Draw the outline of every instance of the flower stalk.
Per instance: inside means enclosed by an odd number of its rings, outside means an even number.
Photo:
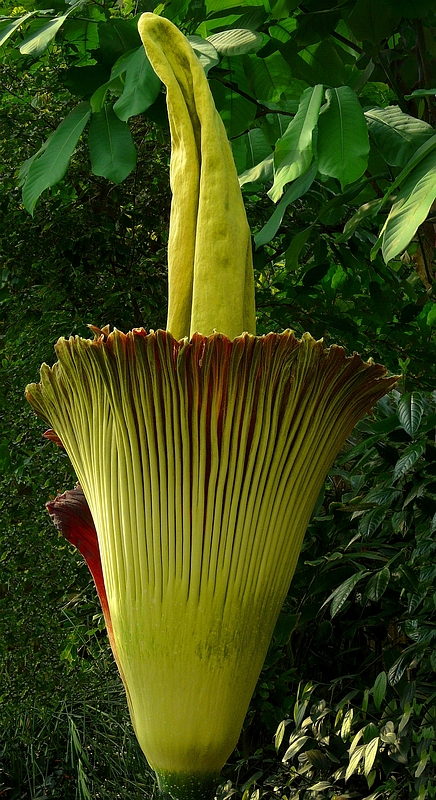
[[[201,67],[184,36],[167,20],[145,13],[138,24],[151,63],[166,85],[172,140],[171,178],[173,193],[169,255],[170,292],[168,330],[147,333],[142,328],[126,333],[94,328],[94,339],[60,339],[55,348],[58,360],[54,367],[41,366],[41,383],[28,386],[26,392],[33,409],[54,429],[49,437],[64,444],[82,487],[55,499],[48,507],[57,527],[85,555],[97,585],[112,647],[126,691],[135,732],[163,792],[179,800],[205,800],[212,793],[222,767],[234,748],[298,559],[304,534],[328,469],[357,421],[395,384],[382,367],[334,346],[326,350],[307,333],[299,341],[292,332],[254,336],[253,280],[249,233],[230,149]]]

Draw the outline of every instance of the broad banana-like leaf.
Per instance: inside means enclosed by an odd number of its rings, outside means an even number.
[[[78,104],[62,121],[37,154],[30,160],[29,169],[24,171],[25,180],[22,192],[23,205],[33,215],[35,204],[44,190],[54,185],[62,178],[66,171],[70,160],[91,113],[89,102],[83,101]]]
[[[101,111],[92,114],[89,130],[89,145],[92,170],[95,175],[103,176],[117,184],[123,181],[136,166],[136,151],[131,133],[128,124],[120,119],[115,113],[113,107],[110,103],[106,103]]]
[[[277,103],[285,91],[290,91],[297,82],[297,91],[300,96],[306,85],[297,81],[293,78],[291,70],[288,64],[280,53],[277,51],[264,58],[258,57],[249,61],[245,66],[248,78],[254,94],[258,101],[263,102]]]
[[[323,86],[319,84],[314,87],[310,87],[303,92],[297,113],[289,125],[284,135],[277,142],[274,154],[274,163],[275,173],[273,186],[268,193],[269,197],[275,202],[282,196],[285,184],[294,180],[307,171],[313,159],[312,138],[314,130],[318,122],[319,112],[323,96]]]
[[[364,172],[368,164],[369,146],[368,132],[362,108],[354,91],[348,86],[341,87],[326,90],[327,103],[319,117],[317,146],[318,166],[320,173],[337,178],[343,187],[358,179]]]
[[[219,63],[220,57],[217,51],[211,42],[197,35],[192,35],[187,37],[205,72],[206,75],[211,68]]]
[[[217,52],[223,55],[239,55],[256,52],[263,46],[265,37],[261,33],[246,29],[231,29],[207,36],[207,40],[213,45]]]
[[[3,46],[10,37],[26,20],[35,15],[43,12],[38,12],[38,10],[28,12],[22,16],[14,19],[13,21],[8,24],[2,24],[0,28],[0,46]]]
[[[379,239],[382,243],[382,251],[384,259],[387,262],[401,253],[411,241],[419,226],[426,218],[436,197],[436,151],[432,150],[409,174],[395,200],[380,233]]]
[[[254,166],[249,168],[239,175],[239,183],[241,187],[248,183],[254,183],[256,182],[265,183],[272,179],[273,175],[273,154],[271,153]]]
[[[39,57],[48,47],[55,37],[58,31],[67,19],[71,12],[76,11],[81,4],[81,0],[76,2],[69,3],[71,7],[62,15],[53,18],[48,22],[44,24],[43,20],[39,20],[33,21],[30,34],[18,46],[21,54],[26,55],[30,55],[34,58]],[[18,20],[18,25],[9,26],[11,34],[23,21],[35,14],[44,15],[54,12],[48,8],[47,10],[33,11]]]
[[[142,113],[155,101],[160,91],[161,83],[159,79],[155,74],[147,58],[143,47],[139,47],[137,51],[133,53],[126,69],[125,82],[123,93],[114,104],[114,110],[116,114],[121,120],[126,121],[132,116]]]
[[[387,163],[396,166],[404,167],[421,145],[434,135],[434,130],[428,123],[406,114],[397,106],[389,106],[385,108],[373,108],[364,112],[370,135]]]
[[[273,155],[271,146],[267,140],[263,131],[259,128],[256,128],[239,138],[238,143],[233,143],[233,154],[235,159],[235,163],[241,174],[238,175],[239,186],[243,186],[247,183],[263,182],[264,183],[272,179],[273,173]]]
[[[41,27],[32,32],[22,43],[19,47],[20,53],[24,55],[32,55],[35,59],[44,52],[55,37],[58,31],[62,26],[67,18],[69,13],[75,9],[71,9],[66,14],[55,18]]]
[[[292,203],[307,192],[316,177],[317,171],[317,164],[315,161],[307,171],[294,181],[280,201],[270,218],[254,238],[256,249],[269,242],[275,235],[282,221],[287,208]]]
[[[214,101],[220,112],[220,116],[225,126],[227,136],[232,139],[241,135],[255,119],[257,109],[256,105],[247,98],[240,95],[239,92],[230,86],[225,85],[219,81],[212,79],[210,82],[210,88],[212,92]]]

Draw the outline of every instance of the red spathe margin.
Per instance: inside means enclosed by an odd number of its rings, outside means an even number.
[[[93,578],[100,601],[111,646],[116,660],[116,652],[110,615],[103,574],[97,533],[89,507],[81,487],[77,485],[73,490],[68,490],[45,505],[56,528],[67,540],[71,544],[77,548],[85,560]],[[54,442],[54,437],[48,437]]]

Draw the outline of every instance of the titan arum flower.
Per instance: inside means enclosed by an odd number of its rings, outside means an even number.
[[[184,36],[167,19],[144,13],[138,27],[153,68],[166,86],[172,142],[171,181],[173,194],[169,246],[169,308],[166,332],[94,330],[95,339],[60,339],[55,347],[58,361],[52,368],[42,365],[40,384],[27,386],[27,396],[34,409],[53,428],[47,435],[65,447],[81,485],[47,505],[56,525],[86,558],[98,588],[113,651],[125,686],[134,730],[163,792],[181,800],[209,797],[223,766],[237,742],[246,711],[296,565],[306,527],[327,472],[354,425],[395,383],[382,366],[346,355],[341,347],[324,348],[307,333],[299,340],[289,331],[256,337],[250,237],[230,147],[201,66]]]

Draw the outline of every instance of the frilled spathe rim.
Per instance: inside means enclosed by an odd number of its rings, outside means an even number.
[[[132,352],[133,345],[142,341],[146,347],[163,345],[171,352],[175,365],[179,355],[191,355],[190,359],[201,368],[205,350],[215,350],[217,357],[228,356],[232,350],[248,354],[259,347],[268,352],[268,357],[274,357],[275,353],[285,350],[289,353],[295,349],[309,347],[321,360],[330,359],[338,365],[342,363],[350,364],[371,370],[372,379],[382,379],[388,381],[392,389],[401,376],[397,375],[389,376],[385,367],[370,358],[365,361],[355,352],[348,356],[342,346],[334,344],[324,348],[323,339],[316,340],[307,332],[299,339],[291,328],[279,333],[271,332],[267,334],[256,336],[245,332],[231,340],[224,334],[214,332],[209,337],[195,332],[190,338],[176,339],[169,331],[161,329],[148,331],[142,327],[134,328],[126,333],[116,328],[111,331],[109,324],[101,328],[93,325],[87,325],[94,334],[94,339],[87,339],[77,335],[59,339],[54,348],[57,354],[64,347],[69,349],[80,344],[85,347],[104,349],[109,353],[121,350]],[[47,435],[48,438],[56,439]]]

